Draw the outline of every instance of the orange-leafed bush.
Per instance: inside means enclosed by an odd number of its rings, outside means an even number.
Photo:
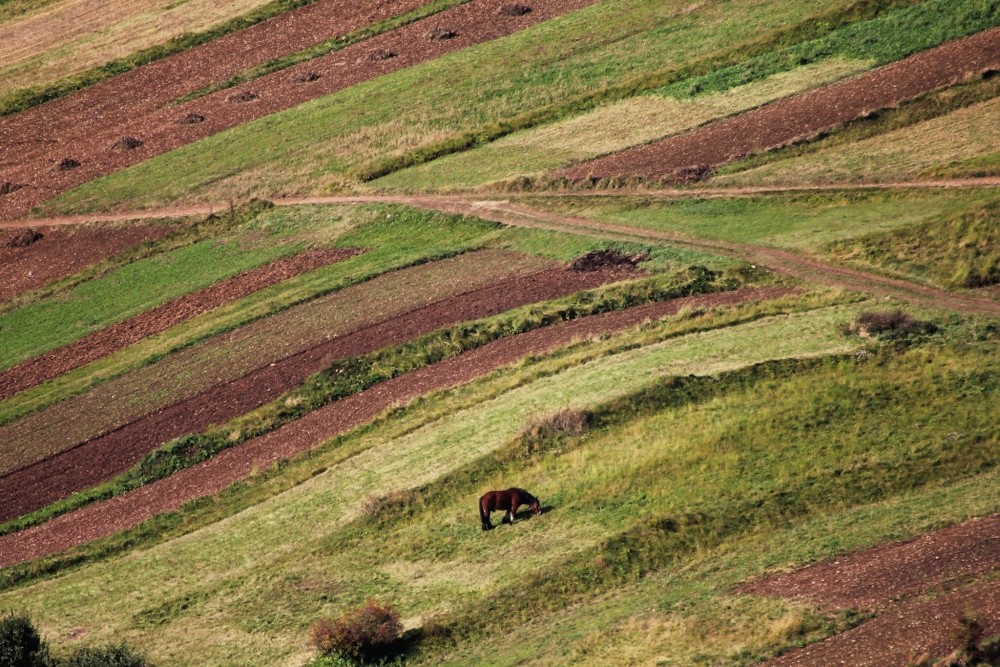
[[[371,659],[385,656],[391,647],[400,637],[403,629],[398,610],[390,605],[382,605],[370,599],[363,605],[348,612],[336,619],[321,619],[315,623],[312,629],[312,637],[317,648],[324,653],[334,653],[361,659]]]

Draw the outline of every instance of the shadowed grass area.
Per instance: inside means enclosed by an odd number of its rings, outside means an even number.
[[[933,282],[947,288],[978,288],[1000,283],[1000,203],[993,199],[984,206],[945,220],[938,220],[831,244],[827,250],[835,259],[859,265],[902,274]]]

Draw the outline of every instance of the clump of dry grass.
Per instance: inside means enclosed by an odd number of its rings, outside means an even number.
[[[871,311],[863,311],[858,314],[854,321],[846,327],[845,333],[856,335],[862,337],[869,337],[887,334],[901,336],[918,333],[928,333],[933,331],[934,327],[931,323],[918,320],[899,309],[888,311],[879,312]]]
[[[519,435],[520,439],[537,439],[559,435],[579,435],[587,431],[589,423],[589,417],[586,411],[565,407],[556,412],[546,415],[531,417],[522,429]]]

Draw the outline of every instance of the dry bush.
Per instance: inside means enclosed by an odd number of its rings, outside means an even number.
[[[386,656],[391,650],[392,645],[401,637],[403,628],[398,610],[390,605],[382,605],[369,599],[365,604],[346,613],[336,620],[321,619],[315,623],[311,631],[314,644],[322,652],[328,654],[337,654],[353,658],[365,660],[375,659]]]
[[[863,337],[876,336],[882,334],[891,334],[904,335],[915,333],[931,332],[935,329],[932,324],[917,320],[901,310],[895,310],[882,312],[864,311],[860,312],[854,322],[847,327],[847,332]]]
[[[30,246],[43,238],[42,234],[33,229],[26,228],[14,233],[5,243],[5,247],[18,248],[22,248]]]
[[[519,434],[522,439],[536,439],[558,435],[580,435],[587,430],[589,418],[586,412],[578,409],[563,408],[558,411],[548,415],[531,417]]]
[[[519,4],[511,4],[509,5],[504,5],[500,10],[501,16],[510,17],[518,17],[526,15],[532,12],[532,8],[530,6]]]
[[[414,490],[397,490],[384,495],[370,495],[362,502],[361,511],[363,515],[369,518],[377,518],[391,512],[396,512],[408,507],[420,504],[423,499],[420,493]]]
[[[577,258],[570,266],[571,270],[580,272],[595,271],[609,267],[623,267],[634,268],[641,262],[649,259],[650,255],[649,251],[631,255],[628,255],[614,248],[603,249],[591,251]]]

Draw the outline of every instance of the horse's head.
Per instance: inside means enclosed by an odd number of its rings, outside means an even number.
[[[541,508],[540,501],[536,497],[532,496],[530,501],[529,506],[532,511],[534,515],[541,515]]]

